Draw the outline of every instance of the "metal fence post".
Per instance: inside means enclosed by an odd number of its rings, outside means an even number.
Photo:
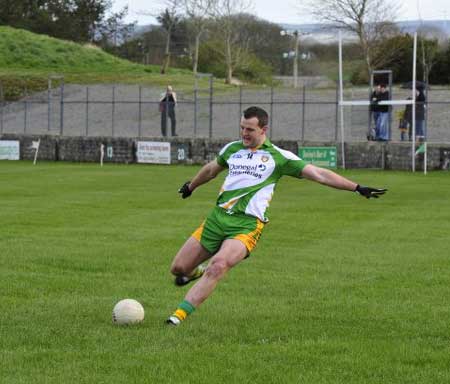
[[[61,137],[63,135],[64,125],[64,82],[63,80],[60,86],[61,93],[60,104],[60,133]]]
[[[85,128],[86,136],[89,136],[89,86],[87,86],[86,89],[86,114],[85,112],[86,117]]]
[[[274,94],[274,90],[273,86],[271,86],[270,99],[270,106],[269,125],[270,128],[269,133],[269,138],[272,139],[273,133],[273,112]]]
[[[305,128],[306,110],[306,86],[304,83],[302,91],[302,118],[301,135],[301,139],[303,145],[305,133]]]
[[[242,113],[242,102],[243,96],[242,89],[242,85],[239,85],[239,102],[238,119],[238,138],[240,135],[240,124]]]
[[[197,79],[196,77],[194,92],[194,138],[196,137],[197,133],[198,115],[197,117],[198,109],[198,94],[197,83]]]
[[[139,86],[139,91],[138,110],[138,137],[141,138],[142,130],[142,86]]]
[[[210,92],[210,97],[209,116],[209,138],[212,138],[212,132],[213,114],[213,76],[211,75],[209,80]]]
[[[24,89],[24,96],[25,94],[24,103],[24,133],[28,132],[27,131],[27,91],[25,86]]]
[[[4,130],[3,123],[3,115],[5,104],[3,88],[3,84],[1,82],[0,84],[0,101],[1,105],[0,110],[0,134],[3,134],[3,128]]]
[[[338,83],[336,83],[336,87],[335,104],[335,142],[339,141],[338,140],[338,136],[339,124],[338,125],[339,117],[339,90]],[[370,123],[370,112],[369,114],[369,125]]]
[[[115,87],[113,84],[112,91],[112,104],[111,129],[111,133],[112,137],[114,137],[115,125],[114,114],[115,116]]]
[[[48,106],[48,122],[47,130],[50,131],[51,131],[51,117],[52,113],[51,104],[51,81],[49,77],[48,82],[47,98]]]

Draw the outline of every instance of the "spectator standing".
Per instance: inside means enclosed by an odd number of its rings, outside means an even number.
[[[398,119],[399,124],[398,127],[400,131],[400,137],[401,141],[405,141],[406,139],[407,134],[408,130],[408,123],[405,117],[406,115],[406,108],[403,110],[401,110],[397,111],[396,116]]]
[[[379,84],[371,96],[371,107],[375,124],[375,140],[381,141],[385,141],[389,140],[389,105],[380,105],[379,103],[382,101],[387,101],[390,99],[388,91],[385,84]]]
[[[421,141],[425,140],[425,118],[426,98],[424,94],[423,90],[416,90],[416,114],[415,112],[416,120],[416,140]],[[411,142],[412,136],[412,105],[406,105],[405,110],[405,114],[404,118],[408,125],[408,137]],[[409,101],[412,98],[408,98]]]
[[[161,130],[162,136],[167,137],[167,118],[170,118],[171,124],[171,136],[177,136],[176,131],[176,119],[175,108],[177,103],[177,99],[176,94],[173,90],[172,86],[168,85],[165,93],[161,97],[159,105],[159,109],[161,114]]]

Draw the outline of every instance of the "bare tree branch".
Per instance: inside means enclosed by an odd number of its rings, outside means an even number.
[[[396,29],[393,22],[396,18],[399,7],[396,1],[382,0],[310,0],[308,7],[313,15],[317,17],[320,21],[331,24],[335,27],[354,33],[357,37],[365,58],[367,69],[369,73],[374,67],[374,59],[371,53],[380,40],[395,33]]]
[[[244,13],[250,9],[252,5],[251,0],[217,0],[213,9],[212,14],[215,19],[220,32],[221,37],[224,42],[224,54],[227,70],[225,82],[229,85],[231,82],[234,68],[241,62],[245,52],[248,50],[248,42],[242,41],[242,37],[240,32],[238,15]]]
[[[210,18],[211,10],[214,9],[217,0],[184,0],[184,7],[186,14],[188,18],[188,26],[194,37],[195,42],[194,43],[193,66],[193,71],[195,76],[197,73],[200,39],[206,28]]]

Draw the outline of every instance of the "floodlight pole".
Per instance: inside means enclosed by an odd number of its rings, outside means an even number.
[[[415,139],[416,135],[416,66],[417,44],[417,33],[414,33],[413,57],[413,62],[412,85],[412,141],[412,146],[411,150],[412,160],[412,172],[415,172],[416,165],[415,162],[415,147],[416,143]]]
[[[294,82],[294,88],[298,88],[298,62],[299,48],[300,38],[300,34],[296,29],[293,33],[293,34],[295,38],[295,44],[293,68]]]
[[[340,115],[341,137],[341,150],[342,164],[342,168],[345,169],[345,159],[344,138],[344,116],[343,93],[343,74],[342,51],[342,35],[340,30],[339,32],[339,93]]]

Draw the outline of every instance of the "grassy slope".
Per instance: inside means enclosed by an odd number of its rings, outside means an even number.
[[[50,74],[62,74],[66,83],[138,83],[144,85],[164,86],[169,83],[173,84],[177,89],[184,88],[192,89],[194,81],[191,71],[176,69],[170,69],[168,75],[160,75],[158,66],[145,66],[114,57],[98,48],[88,45],[82,45],[49,37],[44,35],[39,35],[23,30],[0,26],[0,77],[7,99],[16,98],[20,96],[25,85],[29,91],[40,90],[47,88],[47,79]],[[200,79],[200,85],[207,89],[207,79]],[[218,84],[220,89],[224,85]]]
[[[398,172],[348,171],[344,174],[363,183],[389,187],[388,194],[377,200],[367,200],[349,192],[336,191],[304,180],[282,179],[272,204],[272,221],[265,230],[257,250],[220,284],[215,294],[178,329],[168,328],[162,322],[187,289],[173,287],[168,270],[172,256],[213,204],[221,177],[200,189],[188,200],[180,199],[175,190],[199,168],[183,166],[138,166],[58,163],[0,162],[0,302],[0,376],[5,383],[173,383],[182,381],[189,383],[439,383],[450,382],[450,345],[449,341],[450,275],[448,268],[448,193],[450,182],[447,172],[432,172],[428,176]],[[112,326],[109,314],[116,300],[130,296],[144,303],[146,318],[142,325],[126,329]]]

